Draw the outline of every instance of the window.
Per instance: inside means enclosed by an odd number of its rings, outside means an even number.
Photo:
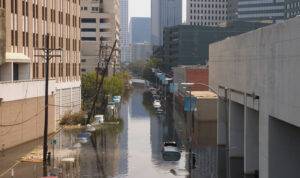
[[[81,37],[81,40],[84,41],[96,41],[96,37]]]
[[[81,32],[96,32],[96,28],[83,28],[82,27]]]
[[[81,21],[83,23],[96,23],[96,19],[94,18],[82,18]]]

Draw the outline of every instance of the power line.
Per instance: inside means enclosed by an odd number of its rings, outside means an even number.
[[[43,111],[46,109],[44,108],[37,113],[30,117],[24,121],[18,123],[12,124],[8,124],[6,125],[4,124],[5,125],[1,124],[0,127],[11,127],[24,124],[25,123],[29,121],[37,116]]]

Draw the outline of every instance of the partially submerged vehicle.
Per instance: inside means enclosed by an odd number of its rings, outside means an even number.
[[[153,105],[154,108],[160,108],[161,106],[160,101],[158,100],[154,100]]]
[[[89,138],[91,137],[91,133],[89,132],[80,132],[82,133],[78,134],[77,139],[79,143],[87,143]]]
[[[165,161],[179,161],[181,157],[181,153],[176,142],[164,142],[162,148],[162,156]]]

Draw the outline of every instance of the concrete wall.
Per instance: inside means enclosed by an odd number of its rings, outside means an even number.
[[[275,138],[272,130],[276,129],[269,117],[271,116],[285,123],[298,128],[300,127],[300,120],[298,116],[300,112],[300,85],[299,81],[300,71],[300,50],[300,16],[284,22],[272,25],[234,37],[228,38],[222,41],[210,45],[209,72],[209,83],[218,91],[224,92],[223,86],[227,89],[228,97],[229,101],[238,103],[257,112],[253,114],[245,112],[242,118],[243,122],[250,125],[242,127],[246,134],[244,141],[246,151],[243,155],[245,164],[244,169],[245,173],[258,167],[259,169],[259,176],[263,178],[274,178],[276,171],[282,171],[280,175],[288,175],[280,177],[299,177],[294,174],[297,170],[294,166],[297,162],[293,159],[287,159],[293,149],[291,144],[283,149],[277,149],[270,145],[273,138],[277,143],[284,140],[279,138],[291,134],[288,129],[284,129],[283,125],[278,126],[280,137]],[[292,165],[289,169],[280,169],[280,165],[274,166],[273,160],[279,161],[280,156],[286,165]],[[259,121],[249,122],[248,117],[253,117]],[[292,138],[300,137],[299,132],[294,132]],[[257,149],[259,153],[259,166],[257,166]],[[294,152],[294,158],[298,158],[299,151]],[[255,149],[253,153],[248,152],[249,149]],[[253,144],[258,142],[258,148]],[[257,132],[251,135],[250,131]],[[232,119],[229,114],[229,120]],[[255,130],[250,129],[251,127]]]
[[[299,176],[300,154],[299,155],[300,145],[300,128],[286,123],[270,116],[270,128],[269,132],[270,136],[269,143],[269,168],[270,172],[269,177],[276,178],[288,177],[293,178]]]
[[[196,119],[202,121],[212,121],[216,122],[217,120],[217,98],[199,98],[197,102],[197,111],[195,113]]]
[[[27,142],[32,140],[43,136],[44,122],[44,97],[38,97],[34,98],[3,102],[0,105],[0,144],[1,142],[0,148],[3,149],[12,148],[10,147],[16,146],[22,143]],[[53,133],[55,130],[55,122],[54,107],[49,107],[49,133]],[[54,96],[49,96],[49,104],[54,104]],[[14,125],[12,126],[2,126],[4,125]],[[18,124],[22,122],[24,124]]]

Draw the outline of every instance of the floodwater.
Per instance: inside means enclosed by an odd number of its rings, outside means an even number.
[[[59,177],[106,178],[167,178],[171,177],[194,178],[226,178],[226,154],[225,149],[221,149],[216,146],[216,122],[195,122],[191,125],[189,117],[183,113],[172,109],[172,103],[167,104],[168,110],[164,116],[158,117],[151,105],[151,101],[144,95],[145,89],[136,87],[132,90],[127,98],[123,99],[119,115],[122,120],[121,124],[108,124],[103,128],[93,133],[87,143],[81,145],[81,148],[76,148],[75,157],[77,161],[73,167],[64,167],[63,176]],[[73,145],[77,142],[76,138],[80,131],[62,131],[55,137],[58,142],[57,145],[53,145],[56,155],[61,150],[66,150],[65,152],[69,154],[70,150],[74,151]],[[162,159],[161,146],[165,141],[176,141],[181,151],[181,157],[179,161],[166,161]],[[41,173],[41,165],[19,164],[15,170],[15,177],[38,177]],[[242,164],[242,160],[237,160],[234,165],[230,170],[232,178],[238,178],[242,177],[241,172]],[[2,162],[8,160],[8,158],[15,159],[19,154],[10,153],[13,158],[6,153],[6,158],[1,158],[2,166],[7,163]],[[25,145],[18,149],[25,153],[29,147]],[[71,168],[75,169],[77,173],[69,174],[65,173]],[[11,177],[9,173],[3,177]],[[51,166],[58,167],[57,163]],[[51,144],[48,149],[52,151]],[[62,159],[56,157],[56,161]],[[9,152],[16,152],[12,150]]]
[[[200,136],[206,141],[191,141],[192,138],[187,136],[189,134],[185,128],[185,122],[179,113],[174,113],[179,117],[172,117],[173,114],[167,114],[167,117],[157,117],[147,99],[143,97],[144,88],[135,88],[130,95],[128,100],[123,101],[119,116],[123,119],[122,128],[118,129],[105,131],[105,130],[93,135],[90,142],[84,145],[81,150],[80,161],[81,177],[108,177],[153,178],[183,177],[212,178],[217,177],[217,148],[214,144],[215,137],[210,133]],[[161,146],[164,141],[177,141],[182,152],[180,161],[164,161],[162,157]],[[202,130],[211,132],[215,127],[216,123],[206,123],[202,126]],[[195,134],[201,135],[203,132]],[[194,148],[190,145],[196,145]]]

